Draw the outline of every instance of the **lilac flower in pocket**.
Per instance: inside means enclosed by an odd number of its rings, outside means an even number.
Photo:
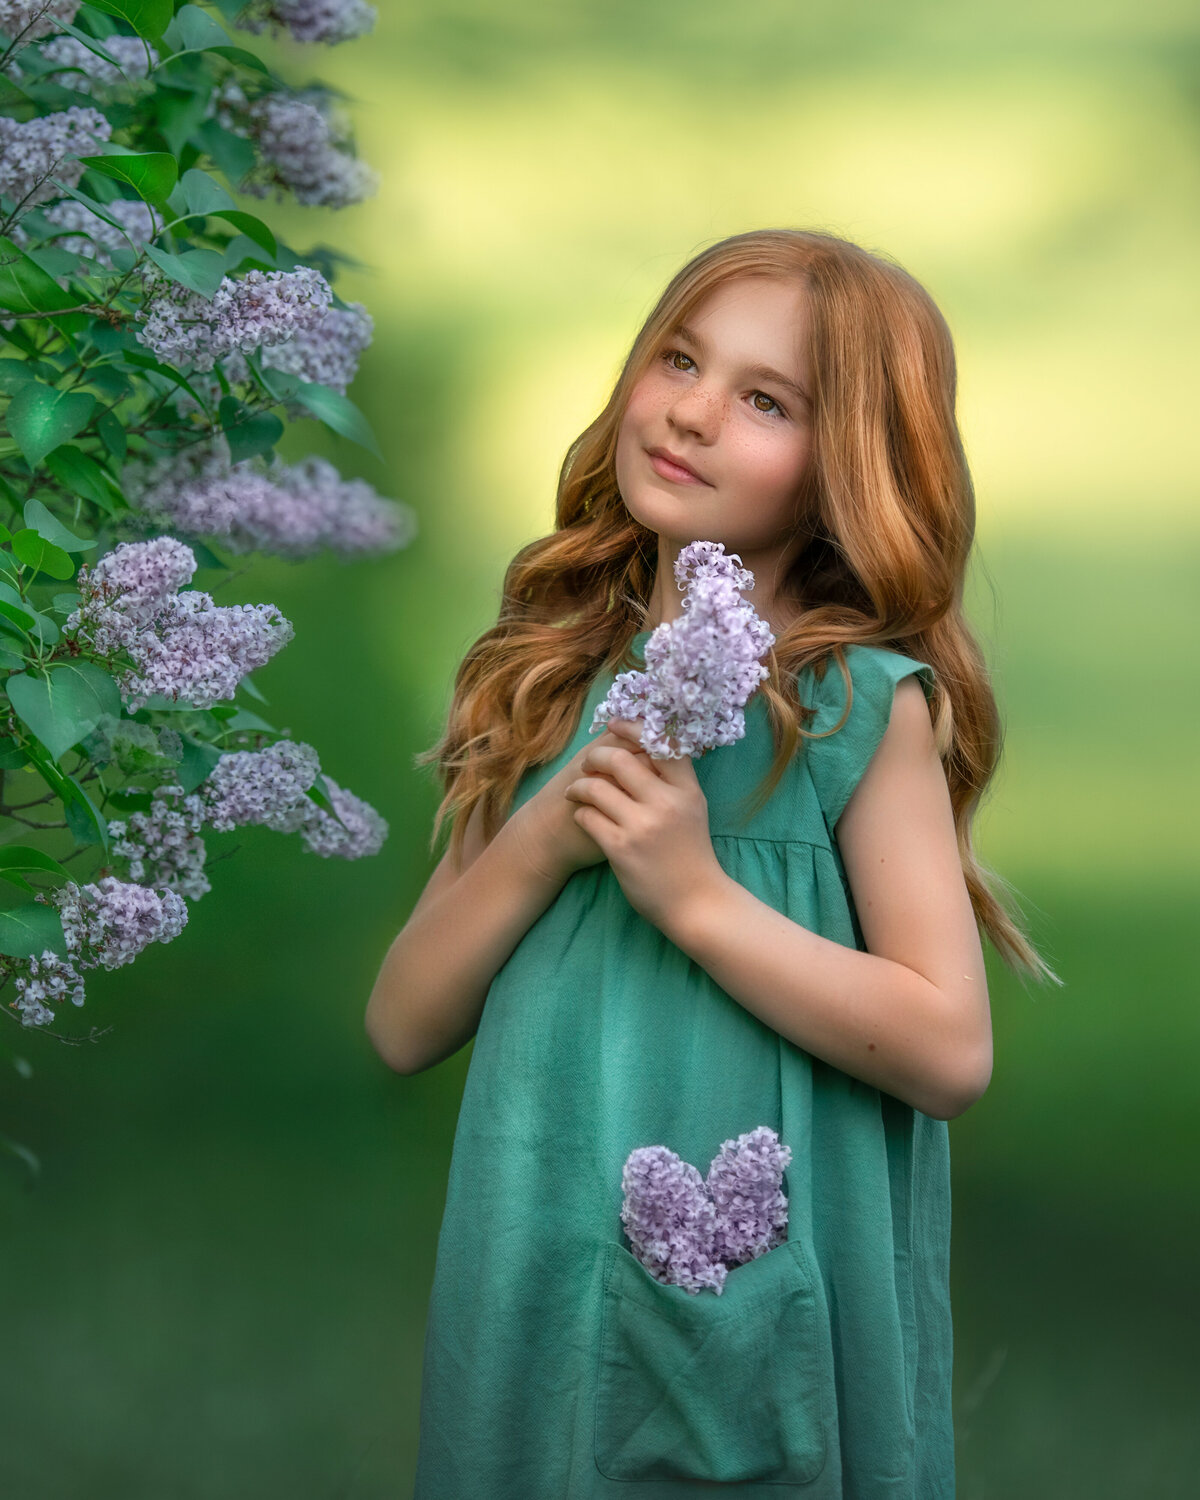
[[[659,1282],[683,1286],[692,1295],[707,1287],[721,1295],[729,1271],[785,1243],[788,1212],[787,1200],[781,1189],[782,1175],[793,1154],[770,1127],[763,1126],[723,1143],[704,1181],[696,1168],[662,1145],[637,1148],[629,1154],[623,1172],[624,1202],[620,1213],[634,1255]]]
[[[711,1164],[706,1183],[716,1211],[715,1254],[730,1267],[750,1261],[786,1241],[787,1200],[781,1189],[783,1173],[793,1154],[769,1127],[761,1126],[733,1141],[725,1141]]]
[[[662,1145],[638,1148],[631,1152],[623,1171],[624,1204],[620,1213],[634,1254],[654,1277],[665,1284],[680,1285],[693,1294],[708,1286],[720,1294],[727,1272],[714,1255],[715,1210],[699,1171]]]

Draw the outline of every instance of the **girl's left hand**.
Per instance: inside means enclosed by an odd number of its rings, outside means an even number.
[[[641,745],[641,724],[614,718],[605,727],[629,741],[629,749],[612,745],[592,747],[580,763],[585,775],[569,784],[564,795],[579,804],[574,813],[575,820],[603,851],[632,907],[666,933],[682,910],[723,876],[710,837],[707,801],[699,785],[691,756],[676,760],[650,758]]]

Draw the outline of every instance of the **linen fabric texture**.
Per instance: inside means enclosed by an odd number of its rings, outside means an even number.
[[[415,1500],[579,1500],[635,1494],[642,1500],[678,1500],[722,1487],[749,1500],[791,1489],[815,1500],[952,1500],[954,1493],[949,1272],[951,1213],[948,1125],[808,1054],[748,1012],[629,904],[607,860],[574,874],[493,979],[473,1043],[453,1148],[424,1343]],[[911,673],[932,693],[932,667],[884,648],[849,646],[845,654],[854,689],[850,718],[831,738],[803,742],[765,807],[747,821],[743,802],[769,768],[774,748],[762,697],[747,703],[745,738],[696,760],[717,859],[728,875],[795,922],[844,946],[866,948],[832,828],[886,730],[897,682]],[[623,1164],[633,1147],[664,1143],[689,1162],[707,1164],[725,1140],[765,1123],[793,1150],[783,1186],[789,1202],[787,1242],[729,1273],[722,1296],[658,1283],[631,1253],[620,1218]],[[572,740],[553,762],[528,770],[512,803],[514,811],[588,741],[593,712],[613,680],[604,672],[593,683]],[[801,699],[819,711],[809,730],[831,729],[846,706],[843,674],[831,661],[820,684],[807,668],[798,681]],[[640,666],[648,630],[633,640]]]

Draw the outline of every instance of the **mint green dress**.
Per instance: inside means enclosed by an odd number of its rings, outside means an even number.
[[[425,1337],[415,1500],[576,1500],[635,1495],[641,1500],[681,1500],[723,1485],[731,1496],[771,1497],[788,1488],[813,1500],[951,1500],[954,1494],[948,1125],[812,1056],[754,1017],[630,905],[605,861],[575,873],[492,981],[475,1038],[458,1119]],[[774,749],[763,700],[750,699],[744,738],[696,761],[717,859],[731,877],[798,924],[846,946],[865,948],[833,829],[886,728],[897,680],[915,672],[930,695],[933,669],[888,649],[852,646],[845,653],[855,691],[849,721],[830,739],[803,742],[767,805],[748,823],[739,802],[768,770]],[[620,1217],[623,1164],[634,1147],[664,1144],[705,1174],[721,1143],[766,1123],[794,1153],[782,1183],[789,1203],[787,1242],[729,1273],[722,1295],[657,1283],[630,1252]],[[512,805],[517,808],[588,741],[593,712],[613,680],[606,672],[595,679],[572,740],[555,761],[527,771]],[[821,683],[802,673],[801,700],[820,709],[809,729],[830,729],[844,709],[844,677],[832,662]],[[637,663],[649,633],[634,638]]]

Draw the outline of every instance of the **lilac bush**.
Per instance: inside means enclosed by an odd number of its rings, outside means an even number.
[[[597,706],[590,729],[593,733],[612,718],[643,721],[641,743],[653,758],[695,757],[714,747],[734,743],[745,734],[744,705],[769,672],[760,659],[774,644],[775,636],[740,593],[754,588],[753,573],[740,566],[740,557],[726,557],[722,543],[695,541],[682,549],[673,569],[678,588],[687,590],[681,619],[657,626],[643,648],[647,669],[618,673],[604,701]]]
[[[208,839],[242,827],[297,834],[303,852],[355,860],[379,852],[389,828],[376,809],[324,773],[317,751],[261,717],[266,701],[253,679],[294,636],[292,624],[272,603],[215,602],[243,554],[263,553],[296,562],[326,551],[344,561],[401,550],[416,537],[416,512],[320,456],[281,451],[283,439],[321,424],[336,440],[379,451],[349,391],[374,330],[367,308],[335,292],[336,252],[297,252],[233,196],[238,191],[342,209],[375,191],[376,173],[357,158],[352,132],[319,82],[293,86],[256,62],[235,29],[330,45],[365,34],[376,12],[358,0],[215,0],[210,5],[80,5],[74,0],[0,0],[0,512],[0,987],[10,987],[4,1015],[46,1033],[66,1003],[83,1004],[88,970],[118,967],[183,932],[189,904],[209,893]]]

